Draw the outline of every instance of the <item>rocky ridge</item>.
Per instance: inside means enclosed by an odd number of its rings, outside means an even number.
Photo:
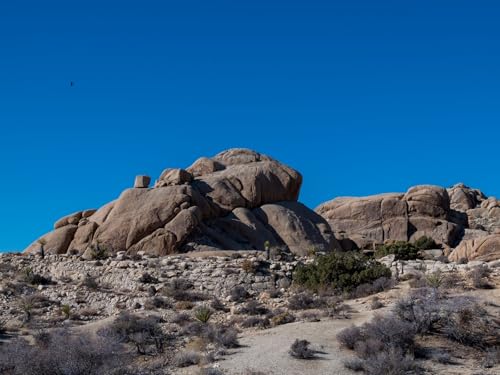
[[[405,193],[384,194],[365,197],[341,197],[322,204],[316,208],[316,212],[323,216],[329,223],[335,235],[345,250],[372,249],[387,242],[398,241],[413,241],[423,236],[430,237],[445,248],[451,259],[457,261],[461,259],[476,259],[488,261],[500,258],[500,201],[493,197],[487,197],[479,190],[470,188],[462,184],[458,184],[448,189],[436,186],[424,185],[412,187]]]
[[[302,255],[314,248],[321,251],[331,251],[340,248],[327,222],[320,216],[297,201],[302,181],[301,175],[293,169],[265,155],[246,149],[232,149],[220,153],[212,158],[201,158],[186,169],[166,169],[150,189],[148,176],[137,176],[133,188],[125,190],[117,199],[96,210],[86,210],[63,217],[55,223],[53,231],[43,236],[28,247],[25,252],[30,253],[39,252],[42,243],[47,254],[78,254],[90,259],[93,253],[105,250],[111,254],[124,251],[131,255],[140,252],[162,255],[202,250],[264,250],[265,246],[284,249]]]

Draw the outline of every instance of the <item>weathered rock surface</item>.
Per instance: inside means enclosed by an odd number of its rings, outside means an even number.
[[[500,234],[493,234],[486,237],[462,241],[458,247],[453,250],[449,256],[449,260],[456,262],[475,260],[488,262],[500,259]]]
[[[302,254],[312,249],[330,251],[340,248],[327,222],[319,215],[297,202],[302,178],[297,171],[267,156],[245,149],[233,149],[221,153],[212,158],[200,158],[188,169],[166,169],[156,182],[154,188],[147,189],[149,182],[148,176],[137,176],[133,189],[125,190],[118,199],[96,210],[78,212],[58,220],[53,231],[42,237],[47,243],[45,249],[47,253],[60,254],[71,252],[82,254],[97,246],[111,253],[122,251],[133,253],[141,251],[158,255],[163,255],[204,248],[240,250],[264,250],[264,242],[268,241],[274,246]],[[35,242],[27,248],[26,252],[37,252],[40,246]]]
[[[431,237],[437,242],[451,248],[459,245],[462,240],[466,240],[485,237],[500,229],[500,202],[494,198],[488,198],[479,190],[469,188],[462,184],[458,184],[449,189],[426,185],[411,187],[406,194],[386,194],[364,197],[336,198],[317,207],[316,211],[328,221],[336,237],[345,249],[362,249],[371,248],[389,241],[412,241],[424,236]]]

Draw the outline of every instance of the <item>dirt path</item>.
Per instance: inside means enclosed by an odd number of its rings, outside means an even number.
[[[225,369],[229,375],[243,373],[248,370],[260,371],[266,374],[279,375],[283,374],[293,375],[316,374],[314,375],[351,374],[343,365],[343,361],[350,357],[348,352],[340,350],[335,336],[341,330],[353,324],[360,324],[370,319],[373,314],[370,310],[354,314],[351,319],[324,320],[320,322],[300,322],[283,325],[267,330],[244,333],[240,340],[242,347],[237,350],[220,362],[220,368]],[[295,359],[288,354],[291,345],[297,339],[305,339],[311,342],[312,348],[319,351],[317,359],[309,360],[303,360]]]

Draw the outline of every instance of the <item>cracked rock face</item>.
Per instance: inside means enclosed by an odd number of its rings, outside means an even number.
[[[130,253],[142,252],[159,255],[164,255],[188,251],[207,250],[264,250],[264,244],[267,240],[271,245],[283,248],[299,254],[305,254],[312,249],[330,251],[340,248],[326,220],[297,201],[302,180],[301,175],[293,169],[269,157],[247,149],[230,149],[210,158],[200,158],[191,166],[185,169],[166,169],[156,182],[154,188],[145,188],[146,183],[136,183],[137,188],[127,189],[115,200],[96,210],[87,210],[69,215],[57,221],[54,231],[43,236],[24,251],[32,253],[40,250],[39,240],[43,239],[45,252],[55,254],[73,253],[88,254],[97,245],[111,253],[126,251]]]
[[[393,241],[412,241],[424,236],[432,237],[437,243],[450,247],[456,247],[469,240],[475,239],[459,251],[463,257],[466,252],[471,260],[486,252],[491,255],[490,244],[494,242],[488,239],[486,247],[479,239],[488,237],[500,230],[500,202],[492,197],[488,198],[479,190],[470,188],[462,184],[458,184],[448,189],[436,186],[424,185],[412,187],[404,194],[385,194],[363,197],[336,198],[317,207],[316,212],[324,217],[329,223],[336,237],[345,249],[370,249],[378,245]]]

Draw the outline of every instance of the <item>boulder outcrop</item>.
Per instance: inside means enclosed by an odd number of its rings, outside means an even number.
[[[230,149],[210,158],[202,158],[186,169],[166,169],[157,180],[153,188],[147,188],[150,180],[144,176],[137,177],[133,189],[126,190],[115,200],[97,210],[88,210],[69,215],[57,221],[54,231],[42,236],[46,253],[61,254],[69,252],[82,254],[91,252],[96,246],[111,253],[122,251],[133,253],[141,251],[152,254],[163,255],[203,249],[232,250],[263,250],[266,241],[275,246],[300,254],[307,253],[312,248],[325,251],[341,249],[326,220],[297,201],[302,181],[301,175],[293,169],[269,157],[247,149]],[[26,252],[37,252],[40,246],[37,240],[27,248]]]
[[[345,249],[370,249],[378,245],[393,241],[412,241],[424,236],[431,237],[438,243],[452,248],[458,246],[462,240],[479,239],[487,236],[500,229],[500,202],[494,198],[488,198],[479,190],[469,188],[461,183],[448,189],[436,186],[424,185],[412,187],[404,194],[386,194],[363,197],[336,198],[317,207],[316,211],[328,221],[336,237]]]

